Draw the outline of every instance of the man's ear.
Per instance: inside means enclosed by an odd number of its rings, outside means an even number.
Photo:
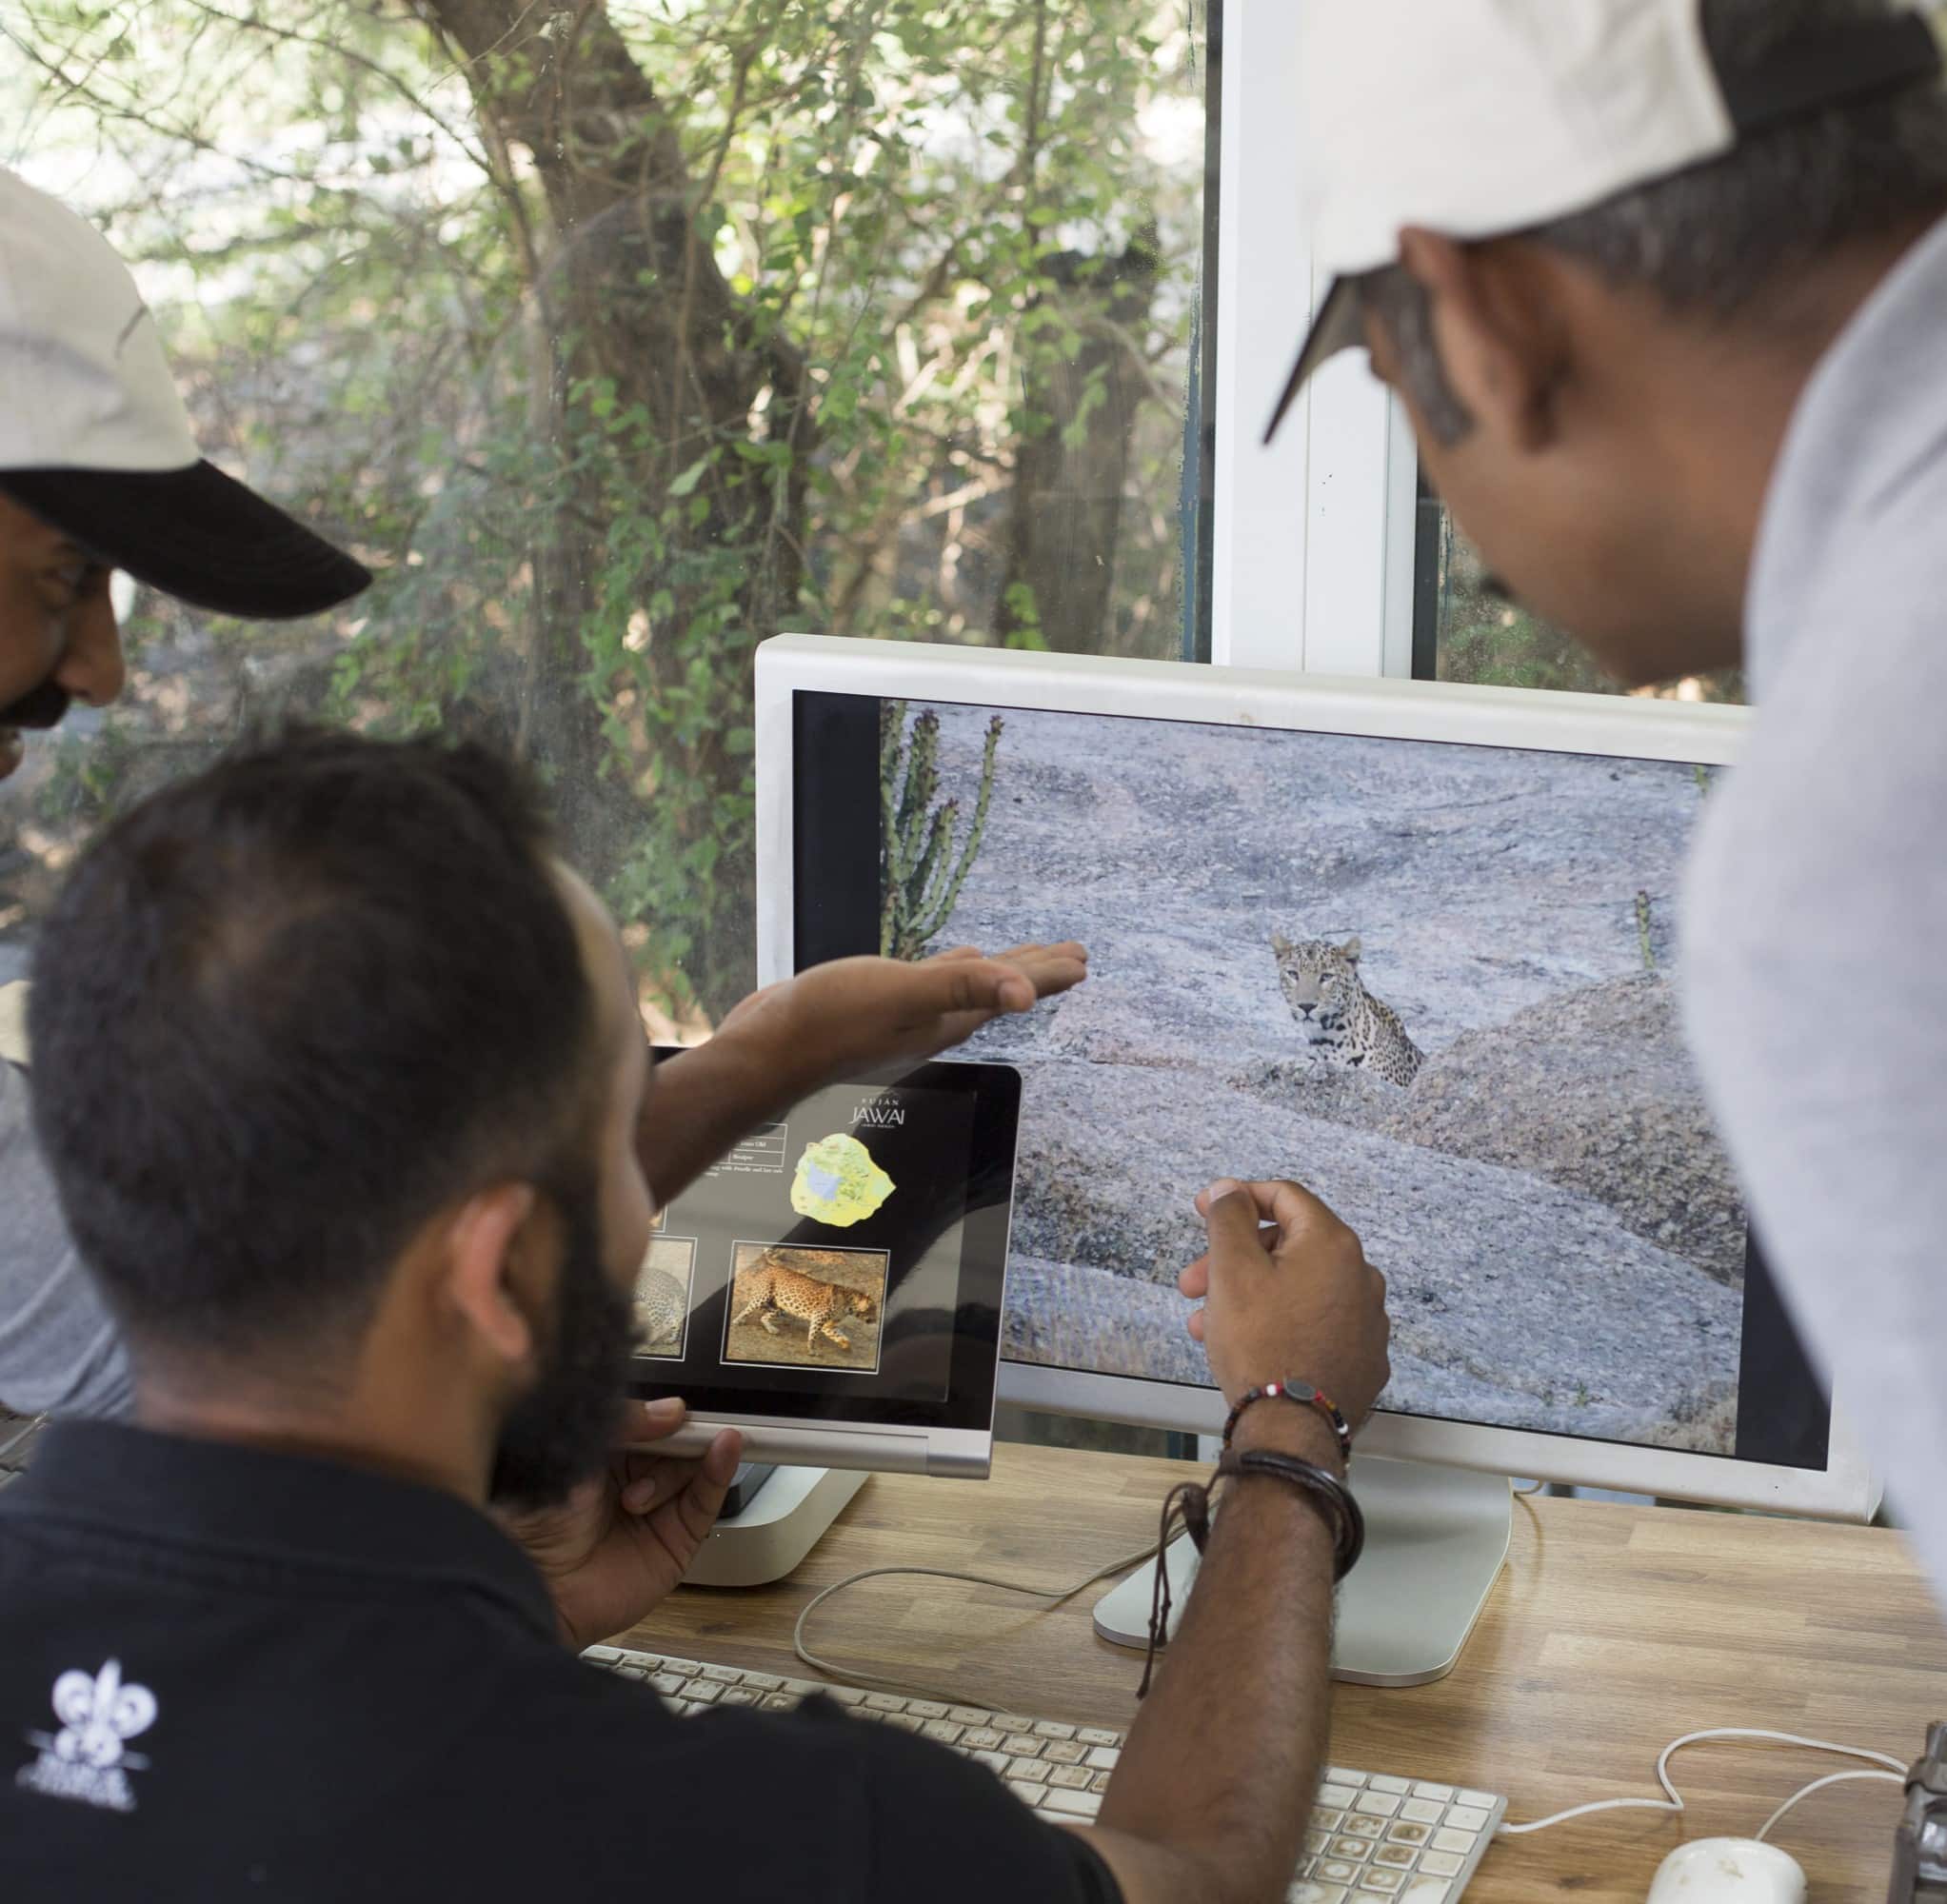
[[[536,1219],[540,1206],[532,1186],[508,1182],[474,1194],[454,1214],[446,1233],[444,1299],[451,1313],[488,1351],[511,1366],[525,1366],[538,1352],[532,1317],[541,1312],[542,1294],[535,1285],[538,1263]]]
[[[1533,453],[1549,447],[1557,432],[1552,402],[1561,363],[1560,332],[1538,272],[1527,268],[1521,248],[1508,244],[1463,245],[1418,227],[1400,232],[1400,263],[1431,295],[1433,336],[1448,384],[1465,413],[1519,450]]]

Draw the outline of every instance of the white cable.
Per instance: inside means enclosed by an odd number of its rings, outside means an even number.
[[[1906,1764],[1884,1754],[1763,1729],[1715,1728],[1690,1733],[1671,1742],[1659,1756],[1655,1774],[1667,1795],[1666,1799],[1619,1798],[1588,1802],[1520,1826],[1503,1823],[1496,1835],[1514,1836],[1543,1830],[1579,1816],[1617,1809],[1649,1809],[1681,1814],[1687,1807],[1666,1771],[1670,1759],[1678,1750],[1697,1742],[1715,1739],[1747,1739],[1787,1744],[1869,1760],[1890,1768],[1904,1780]],[[1816,1788],[1808,1785],[1767,1821],[1765,1832],[1793,1804]],[[1884,1775],[1849,1774],[1840,1776]]]
[[[1782,1816],[1801,1800],[1821,1788],[1838,1783],[1856,1780],[1880,1780],[1904,1785],[1904,1774],[1875,1770],[1843,1772],[1826,1775],[1809,1784],[1778,1806],[1755,1835],[1758,1842],[1764,1841],[1772,1828]]]

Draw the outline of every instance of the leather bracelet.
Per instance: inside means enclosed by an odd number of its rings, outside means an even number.
[[[1342,1459],[1349,1465],[1352,1454],[1351,1429],[1342,1413],[1329,1398],[1311,1384],[1295,1378],[1287,1378],[1282,1381],[1271,1381],[1248,1390],[1229,1412],[1222,1433],[1222,1444],[1226,1450],[1230,1446],[1238,1421],[1246,1409],[1257,1401],[1267,1398],[1282,1398],[1312,1409],[1321,1415],[1333,1428]]]
[[[1252,1476],[1277,1478],[1300,1490],[1331,1530],[1335,1542],[1334,1584],[1343,1579],[1361,1557],[1365,1537],[1363,1517],[1350,1489],[1325,1470],[1296,1458],[1270,1450],[1226,1451],[1217,1466],[1216,1478],[1232,1480]]]

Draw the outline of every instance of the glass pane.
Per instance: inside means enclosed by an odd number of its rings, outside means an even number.
[[[1727,670],[1646,689],[1625,690],[1600,670],[1570,635],[1486,589],[1486,573],[1479,552],[1468,543],[1438,498],[1422,487],[1419,502],[1421,526],[1416,554],[1416,675],[1443,681],[1606,693],[1630,692],[1688,701],[1743,702],[1742,670]]]
[[[141,591],[127,620],[130,689],[115,709],[77,716],[0,794],[0,946],[22,940],[79,843],[145,790],[207,760],[248,721],[291,713],[388,732],[436,727],[522,748],[546,774],[570,854],[607,894],[641,967],[646,1012],[664,1035],[698,1036],[752,981],[751,649],[780,628],[1171,657],[1201,651],[1195,572],[1206,86],[1202,0],[596,0],[568,11],[512,0],[427,0],[410,15],[329,0],[302,12],[164,0],[128,10],[51,0],[0,79],[13,164],[101,223],[151,297],[208,452],[368,560],[382,579],[345,612],[285,627],[225,622]]]

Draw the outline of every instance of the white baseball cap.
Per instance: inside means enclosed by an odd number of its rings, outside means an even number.
[[[1755,69],[1719,73],[1702,30],[1702,0],[1302,0],[1299,71],[1301,182],[1315,268],[1334,277],[1264,435],[1267,442],[1305,380],[1330,355],[1366,341],[1354,276],[1396,262],[1401,229],[1419,226],[1460,241],[1516,232],[1592,207],[1622,191],[1721,155],[1746,135],[1846,100],[1938,79],[1940,50],[1924,18],[1908,10],[1830,24],[1781,40]]]
[[[7,495],[106,563],[189,603],[239,616],[274,617],[315,613],[353,596],[372,580],[364,566],[200,457],[151,318],[127,268],[90,224],[10,172],[0,169],[0,494]]]

